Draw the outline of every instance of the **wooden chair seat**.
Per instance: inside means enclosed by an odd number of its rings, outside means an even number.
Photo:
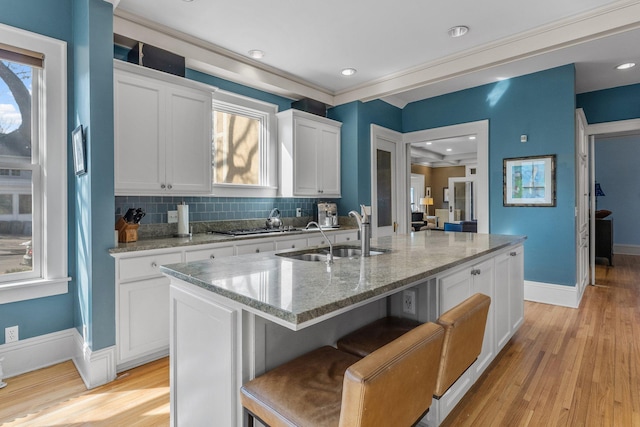
[[[341,427],[376,426],[411,426],[428,410],[435,385],[444,335],[443,327],[432,323],[425,323],[375,351],[363,359],[331,347],[322,347],[284,364],[245,384],[241,389],[241,402],[248,412],[271,427],[286,426],[337,426]]]
[[[440,364],[437,385],[433,395],[440,398],[456,380],[466,371],[477,358],[481,351],[491,298],[479,293],[473,295],[461,303],[441,315],[437,322],[445,329],[445,335]],[[405,319],[389,317],[374,322],[341,338],[337,343],[338,349],[363,357],[387,343],[396,339],[415,327],[415,322]]]

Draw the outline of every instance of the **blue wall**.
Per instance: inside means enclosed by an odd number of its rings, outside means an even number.
[[[403,111],[403,131],[407,132],[489,119],[489,184],[490,232],[497,234],[526,235],[528,239],[525,244],[525,279],[531,281],[574,286],[576,281],[575,268],[566,266],[575,266],[575,232],[574,209],[575,204],[574,125],[575,103],[574,86],[575,76],[573,64],[541,72],[416,102],[406,106]],[[503,207],[503,158],[555,154],[557,158],[557,206],[549,208],[535,207]],[[528,134],[529,143],[520,143],[520,134]]]
[[[370,133],[370,124],[376,124],[400,132],[402,128],[402,110],[379,99],[365,103],[358,101],[331,108],[328,112],[328,117],[343,123],[341,131],[341,198],[339,206],[339,215],[345,215],[351,210],[359,210],[360,204],[370,205],[371,201],[371,189],[370,176],[371,172]]]
[[[586,117],[589,124],[599,123],[640,118],[640,84],[636,84],[580,94],[576,96],[577,108],[583,108]]]
[[[640,229],[637,217],[640,210],[640,188],[637,171],[640,160],[640,135],[595,140],[595,176],[606,196],[597,198],[598,209],[605,209],[614,212],[609,218],[614,218],[614,244],[640,246]]]

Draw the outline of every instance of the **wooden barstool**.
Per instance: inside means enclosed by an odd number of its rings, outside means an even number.
[[[441,397],[450,387],[473,363],[481,352],[491,298],[478,292],[441,315],[437,321],[445,329],[445,335],[439,369],[437,385],[434,394],[437,398]],[[337,343],[337,348],[360,357],[364,357],[378,348],[412,330],[416,327],[414,321],[391,317],[378,320],[341,338]]]
[[[416,423],[430,406],[435,387],[444,335],[442,326],[432,323],[425,323],[375,351],[363,358],[326,346],[313,351],[284,364],[245,384],[241,389],[241,402],[249,414],[249,425],[253,423],[254,416],[271,427],[286,426],[335,426],[345,427],[410,426]]]

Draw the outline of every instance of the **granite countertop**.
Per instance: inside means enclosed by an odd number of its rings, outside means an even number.
[[[352,305],[374,298],[498,250],[524,242],[527,237],[436,231],[429,231],[371,239],[371,250],[382,250],[384,254],[363,258],[339,258],[331,265],[321,262],[302,261],[280,256],[272,252],[161,266],[161,272],[242,304],[250,311],[295,330],[305,328],[305,323]],[[335,246],[360,247],[358,243]],[[298,249],[278,252],[300,252]]]
[[[161,237],[141,239],[135,242],[127,243],[119,243],[118,246],[109,250],[110,254],[119,254],[129,252],[158,249],[174,248],[179,247],[238,241],[252,239],[273,238],[289,236],[298,236],[302,235],[306,236],[312,233],[319,233],[316,227],[308,230],[276,231],[272,233],[267,233],[237,236],[215,233],[199,233],[189,237]],[[345,226],[338,228],[323,228],[324,233],[331,233],[357,229],[357,227]]]

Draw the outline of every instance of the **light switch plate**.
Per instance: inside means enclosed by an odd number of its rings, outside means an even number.
[[[178,211],[176,210],[172,210],[174,211],[168,211],[167,214],[168,223],[177,223],[178,221]]]

